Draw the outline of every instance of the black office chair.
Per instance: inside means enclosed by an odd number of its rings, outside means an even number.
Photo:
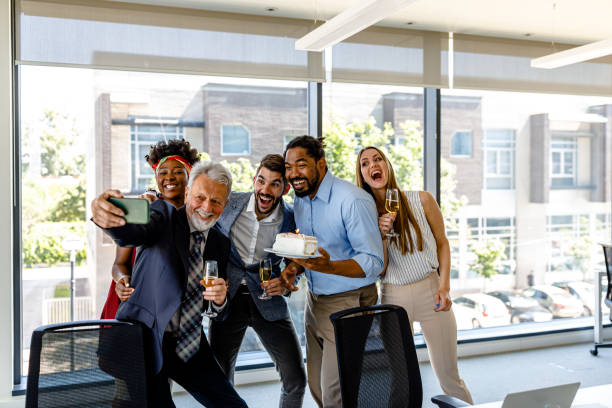
[[[607,286],[607,292],[605,296],[605,303],[610,310],[610,321],[612,321],[612,245],[602,243],[604,254],[608,285]],[[603,343],[595,343],[594,348],[590,350],[592,355],[597,356],[599,348],[612,348],[612,342],[605,342]]]
[[[330,318],[334,327],[342,400],[342,407],[347,408],[383,407],[398,408],[420,408],[422,404],[422,385],[416,351],[407,314],[403,308],[393,305],[377,305],[349,309],[332,314]],[[431,398],[441,408],[465,407],[470,405],[453,397],[442,395]]]
[[[93,320],[56,324],[40,327],[33,332],[31,343],[25,408],[78,407],[147,408],[147,394],[142,329],[139,324],[114,320]]]

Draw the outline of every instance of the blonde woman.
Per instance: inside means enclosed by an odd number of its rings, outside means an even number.
[[[440,209],[431,194],[425,191],[400,191],[391,164],[381,150],[375,147],[366,147],[359,153],[356,165],[357,185],[372,195],[375,200],[379,216],[379,228],[385,244],[385,268],[382,274],[382,303],[402,306],[408,314],[411,324],[416,321],[420,323],[426,342],[432,366],[444,393],[473,404],[469,390],[459,375],[457,364],[457,331],[455,318],[451,310],[452,302],[450,298],[450,250]],[[386,189],[398,189],[399,193],[399,210],[392,215],[385,210]],[[396,237],[385,239],[391,229],[396,233]]]

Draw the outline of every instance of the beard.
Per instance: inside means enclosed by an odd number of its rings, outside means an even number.
[[[212,228],[217,221],[218,217],[214,217],[214,213],[210,213],[199,210],[190,211],[189,210],[188,214],[192,227],[201,232],[205,232]],[[200,217],[207,217],[211,215],[213,216],[209,221],[205,221]]]
[[[276,209],[279,204],[282,197],[275,198],[271,195],[259,193],[257,193],[256,196],[255,204],[258,212],[263,215],[267,215],[271,213]],[[265,211],[262,210],[259,206],[259,198],[261,197],[268,198],[273,200],[273,203],[269,210]]]
[[[305,180],[306,188],[300,192],[296,191],[294,186],[294,192],[297,197],[304,197],[309,195],[313,193],[317,187],[320,178],[320,174],[318,170],[319,169],[315,169],[315,176],[313,180],[308,179],[303,177],[297,177],[290,180],[290,181],[293,186],[293,182],[299,180]]]

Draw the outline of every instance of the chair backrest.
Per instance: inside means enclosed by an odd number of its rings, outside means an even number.
[[[365,407],[420,408],[422,404],[422,385],[416,352],[408,318],[404,308],[392,305],[377,305],[350,309],[332,314],[330,318],[334,327],[343,407],[348,408]]]
[[[140,324],[113,320],[94,320],[55,324],[41,327],[32,333],[25,408],[80,407],[146,408],[147,404],[146,376],[142,330]]]
[[[602,246],[604,251],[605,262],[607,275],[607,279],[608,283],[606,296],[605,299],[605,303],[609,306],[611,310],[610,315],[610,319],[612,322],[612,245],[608,244],[603,244],[602,242]]]

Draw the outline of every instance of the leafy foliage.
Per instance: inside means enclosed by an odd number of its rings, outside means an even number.
[[[253,179],[255,175],[255,168],[247,158],[239,158],[237,161],[233,162],[222,161],[221,164],[225,166],[231,173],[233,180],[232,191],[247,192],[252,191],[253,185]]]
[[[51,212],[50,216],[50,220],[56,222],[67,221],[65,222],[86,221],[86,196],[85,181],[84,177],[81,177],[79,183],[75,188],[67,190],[62,198],[55,206]]]
[[[470,264],[470,268],[488,280],[499,272],[498,271],[501,267],[501,261],[506,259],[504,243],[497,239],[487,239],[479,242],[472,246],[472,251],[476,257],[474,261]]]
[[[22,252],[23,256],[23,261],[26,266],[39,265],[44,265],[51,266],[60,263],[69,262],[69,254],[63,250],[62,245],[65,238],[76,235],[81,239],[84,244],[86,241],[85,222],[80,221],[78,222],[42,222],[31,225],[29,230],[25,231],[24,236]],[[76,260],[76,264],[82,264],[86,259],[86,250],[85,248],[77,253]]]
[[[75,144],[79,136],[77,132],[74,119],[70,119],[67,115],[62,115],[54,111],[46,110],[42,121],[43,127],[40,137],[41,153],[40,157],[41,163],[41,175],[50,176],[81,175],[85,170],[85,158],[83,154],[79,153]]]

